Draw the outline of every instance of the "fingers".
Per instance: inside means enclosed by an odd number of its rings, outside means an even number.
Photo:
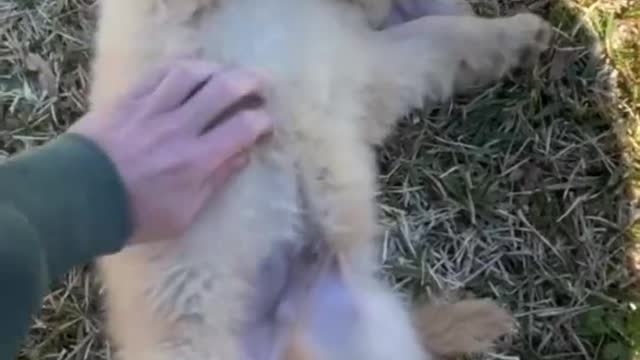
[[[201,149],[201,153],[206,159],[202,160],[211,164],[211,169],[215,172],[224,163],[229,159],[251,147],[259,138],[266,135],[271,131],[273,124],[272,119],[262,110],[244,110],[231,118],[217,126],[199,138]]]
[[[165,113],[164,119],[176,123],[181,130],[187,130],[182,135],[195,136],[195,150],[199,157],[198,161],[204,162],[206,171],[211,174],[211,186],[217,187],[223,183],[237,170],[245,165],[248,160],[247,154],[241,154],[270,131],[273,125],[271,119],[261,107],[260,93],[263,82],[262,77],[247,71],[237,69],[221,72],[217,65],[202,61],[183,60],[176,65],[158,67],[132,92],[133,96],[144,97],[145,112],[153,118],[157,118],[156,114]],[[257,98],[259,102],[250,103]]]
[[[181,107],[189,98],[201,88],[207,84],[219,69],[219,66],[208,62],[195,60],[181,60],[178,64],[174,64],[165,76],[160,75],[161,79],[155,88],[148,96],[148,105],[153,113],[169,112]],[[161,68],[158,72],[162,72]],[[141,89],[145,89],[144,85]]]
[[[135,100],[142,98],[151,94],[159,85],[163,81],[173,68],[172,65],[164,64],[156,67],[145,75],[142,81],[141,81],[134,86],[132,90],[129,91],[128,98]]]
[[[191,97],[190,97],[178,111],[179,117],[189,119],[189,123],[193,123],[194,130],[199,133],[225,120],[226,117],[233,116],[235,111],[236,112],[251,106],[258,106],[259,102],[255,104],[247,100],[259,98],[263,83],[261,77],[246,71],[235,69],[214,76],[205,84]]]

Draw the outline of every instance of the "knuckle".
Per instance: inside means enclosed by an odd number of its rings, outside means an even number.
[[[193,83],[198,82],[202,80],[202,73],[198,71],[195,69],[187,67],[184,67],[177,69],[176,77],[182,81],[187,81]]]
[[[241,96],[247,95],[255,92],[259,92],[262,86],[259,77],[257,77],[248,72],[236,70],[237,71],[231,71],[222,76],[220,84],[221,88],[230,95]]]
[[[218,63],[200,59],[183,59],[182,62],[185,67],[201,72],[213,73],[219,71],[220,67]]]
[[[239,125],[244,134],[252,139],[256,138],[260,135],[266,131],[270,124],[270,119],[264,112],[258,111],[252,111],[250,112],[245,112],[239,119]]]
[[[199,62],[192,60],[180,60],[177,65],[174,69],[175,73],[175,78],[181,81],[196,82],[200,82],[208,77],[212,76],[215,72],[215,67],[209,64],[203,62]]]
[[[186,126],[184,122],[176,121],[170,121],[170,119],[164,118],[164,123],[157,126],[158,139],[163,142],[168,143],[175,143],[179,141],[184,141],[184,135],[186,132],[184,130]]]

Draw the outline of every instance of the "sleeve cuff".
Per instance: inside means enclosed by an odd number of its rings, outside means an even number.
[[[0,167],[0,204],[8,204],[26,217],[36,231],[45,251],[50,277],[56,277],[67,271],[72,267],[90,261],[95,257],[119,251],[124,245],[131,231],[130,214],[127,192],[115,166],[102,150],[90,140],[76,134],[64,134],[39,148],[15,156]]]

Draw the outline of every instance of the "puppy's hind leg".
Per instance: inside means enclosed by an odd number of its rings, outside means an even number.
[[[457,16],[468,15],[466,16],[476,15],[470,3],[466,0],[421,0],[419,1],[426,4],[424,5],[428,15],[459,15]]]
[[[529,66],[536,62],[541,52],[547,49],[552,33],[552,27],[538,16],[530,14],[521,14],[510,17],[489,19],[472,16],[427,16],[376,34],[379,38],[380,54],[376,59],[378,77],[374,79],[367,90],[369,117],[375,121],[367,124],[368,138],[374,144],[380,143],[391,129],[397,119],[413,107],[422,106],[424,101],[431,104],[446,100],[454,95],[497,80],[516,67]]]
[[[425,16],[444,15],[469,16],[474,15],[475,13],[470,3],[466,0],[394,0],[392,8],[393,13],[392,14],[405,21],[412,20]],[[391,18],[392,22],[396,19]]]
[[[474,15],[473,9],[467,0],[348,0],[351,2],[359,5],[363,10],[369,23],[372,27],[377,29],[398,24],[406,21],[416,19],[423,16],[444,15]]]

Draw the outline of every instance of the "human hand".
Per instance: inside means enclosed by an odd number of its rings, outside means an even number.
[[[130,242],[135,242],[176,237],[185,231],[214,192],[236,171],[248,162],[247,149],[272,129],[272,120],[263,109],[241,109],[220,119],[230,108],[248,96],[260,96],[262,88],[261,76],[240,70],[223,70],[219,66],[201,61],[182,60],[174,64],[160,68],[138,85],[108,111],[91,111],[67,130],[82,135],[94,141],[115,164],[128,193],[134,225],[134,233]]]

